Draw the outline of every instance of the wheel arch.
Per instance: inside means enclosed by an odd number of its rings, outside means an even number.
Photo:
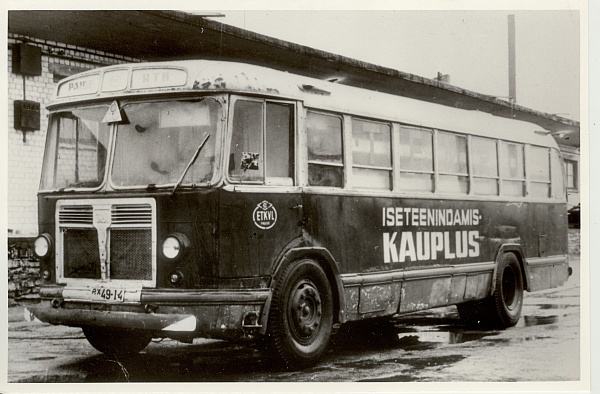
[[[268,321],[272,298],[273,290],[280,275],[288,265],[303,259],[311,259],[317,262],[325,273],[331,286],[333,302],[333,319],[334,323],[343,323],[346,321],[345,306],[345,299],[343,293],[343,286],[337,264],[330,252],[326,249],[321,247],[297,247],[291,249],[284,253],[277,263],[273,265],[271,272],[271,280],[270,287],[271,291],[268,297],[263,310],[260,321],[261,328],[260,333],[265,334],[267,330]]]
[[[523,282],[523,286],[525,291],[530,291],[530,285],[528,264],[527,264],[523,250],[521,244],[502,244],[498,250],[495,260],[495,266],[493,274],[491,283],[495,283],[498,273],[498,269],[500,261],[503,256],[508,253],[513,253],[516,257],[519,263],[521,269]],[[494,295],[494,286],[491,286],[490,295]]]

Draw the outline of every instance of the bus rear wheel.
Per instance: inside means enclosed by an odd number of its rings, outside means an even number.
[[[287,369],[294,369],[303,368],[315,363],[324,352],[328,346],[332,330],[333,318],[333,297],[326,274],[317,262],[307,259],[291,264],[285,268],[282,274],[277,280],[273,293],[267,331],[266,335],[260,339],[260,347],[266,357]]]
[[[493,297],[493,303],[494,307],[493,312],[497,325],[504,328],[516,325],[520,317],[523,303],[523,293],[524,287],[522,273],[519,261],[513,253],[505,253],[498,266]]]
[[[147,346],[153,338],[149,331],[89,326],[82,328],[85,336],[89,343],[97,350],[108,355],[120,355],[137,354]]]
[[[458,312],[462,320],[468,325],[485,327],[490,326],[500,328],[507,328],[516,325],[520,317],[523,303],[523,294],[524,288],[522,272],[518,259],[513,253],[506,253],[501,258],[498,265],[493,291],[493,295],[483,300],[476,301],[472,301],[457,305]]]

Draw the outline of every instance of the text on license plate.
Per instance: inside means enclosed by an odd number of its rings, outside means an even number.
[[[123,302],[125,295],[125,289],[97,288],[91,288],[91,298],[94,300],[99,300],[110,301]]]

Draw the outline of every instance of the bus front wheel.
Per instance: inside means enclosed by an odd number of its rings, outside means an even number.
[[[267,332],[260,340],[261,349],[268,358],[277,362],[288,369],[304,368],[315,363],[327,348],[332,331],[333,317],[333,297],[326,274],[317,262],[306,259],[288,265],[277,279],[273,292]]]
[[[516,325],[520,317],[523,303],[523,296],[524,286],[522,272],[518,259],[513,253],[506,253],[501,258],[498,264],[493,290],[493,295],[483,300],[472,301],[457,305],[458,311],[462,320],[469,325],[480,326],[491,326],[501,328],[507,328]]]
[[[108,355],[125,355],[138,353],[146,347],[152,339],[151,334],[147,331],[116,328],[87,326],[82,328],[85,336],[89,343],[97,350]]]

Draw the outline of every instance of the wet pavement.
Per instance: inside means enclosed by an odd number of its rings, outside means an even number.
[[[334,335],[330,349],[318,365],[301,371],[281,371],[265,362],[251,342],[230,342],[196,339],[193,344],[185,344],[172,340],[153,341],[141,354],[123,358],[108,357],[93,349],[87,342],[80,329],[25,322],[22,316],[23,305],[9,308],[8,341],[8,382],[18,383],[59,382],[323,382],[500,382],[545,381],[570,382],[580,380],[580,307],[579,260],[571,259],[574,274],[562,288],[526,294],[521,318],[516,327],[505,330],[477,330],[462,325],[455,307],[440,308],[395,318],[391,322],[372,325],[342,326]]]

